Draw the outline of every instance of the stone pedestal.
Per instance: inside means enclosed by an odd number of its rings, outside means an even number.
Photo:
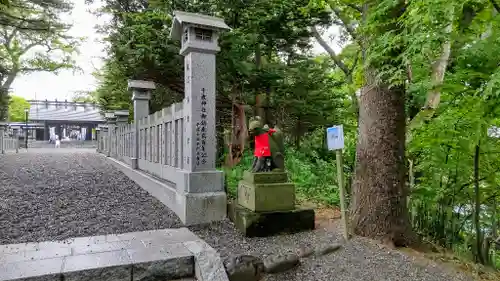
[[[115,142],[114,144],[115,135],[116,115],[115,117],[114,112],[107,112],[106,111],[105,116],[107,123],[107,130],[108,134],[107,145],[106,157],[110,157],[114,156]]]
[[[281,233],[291,233],[306,230],[310,230],[314,229],[315,219],[315,214],[313,209],[306,209],[295,206],[295,191],[293,183],[289,182],[286,172],[275,172],[253,173],[245,171],[243,179],[238,186],[237,201],[229,204],[229,216],[236,226],[245,236],[250,237],[259,236],[257,237],[269,236]]]
[[[100,132],[99,131],[100,140],[99,138],[100,153],[102,153],[106,155],[108,154],[108,149],[109,151],[107,138],[108,136],[108,126],[105,124],[100,124],[99,126]]]
[[[149,101],[151,97],[151,91],[156,88],[154,82],[149,81],[137,80],[128,80],[128,89],[133,91],[133,95],[132,97],[134,109],[134,123],[135,131],[133,139],[133,154],[131,158],[131,167],[134,169],[138,169],[139,149],[140,140],[139,129],[139,120],[148,116],[149,114]]]
[[[227,212],[226,196],[223,185],[223,173],[215,168],[216,158],[216,55],[220,50],[218,43],[219,32],[230,29],[222,19],[203,15],[175,11],[171,31],[172,40],[181,40],[180,55],[184,56],[184,89],[183,112],[185,121],[182,128],[182,176],[184,180],[184,184],[176,186],[178,194],[183,194],[181,201],[183,206],[179,216],[185,224],[196,224],[225,219]]]

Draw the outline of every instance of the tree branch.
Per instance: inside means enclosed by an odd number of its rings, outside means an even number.
[[[46,71],[50,72],[54,72],[64,68],[70,68],[72,67],[65,63],[59,63],[58,65],[52,68],[36,67],[24,67],[19,69],[19,72],[23,73],[30,72],[46,72]]]
[[[496,11],[500,13],[500,5],[495,1],[497,0],[489,0],[491,4],[492,4]]]
[[[40,41],[36,41],[28,45],[24,48],[19,51],[20,55],[25,54],[27,51],[36,46],[42,45],[43,41],[44,40],[38,40]]]
[[[350,76],[351,73],[347,67],[338,56],[335,52],[323,38],[315,26],[314,26],[310,28],[313,35],[318,42],[324,49],[329,55],[338,67],[344,72],[346,76]]]
[[[363,13],[363,11],[362,7],[352,3],[343,3],[347,6],[359,12],[359,13]],[[490,0],[492,1],[494,0]]]
[[[343,16],[341,11],[337,8],[332,7],[332,9],[335,14],[340,20],[342,22],[342,26],[346,29],[350,36],[355,40],[357,40],[357,35],[356,37],[355,31],[348,20]]]
[[[354,59],[354,61],[349,72],[351,74],[353,73],[359,59],[360,51],[357,51],[356,55]]]
[[[9,49],[10,51],[10,44],[12,40],[16,34],[18,30],[17,28],[14,28],[11,34],[8,34],[6,30],[5,29],[4,38],[5,40],[4,45],[8,51]]]

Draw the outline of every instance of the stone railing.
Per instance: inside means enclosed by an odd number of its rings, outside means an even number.
[[[5,154],[6,152],[13,151],[18,152],[19,148],[19,140],[15,137],[11,137],[7,135],[7,128],[8,128],[7,124],[1,123],[0,124],[0,152],[1,154]]]
[[[176,12],[171,34],[173,39],[182,41],[180,52],[184,57],[184,71],[185,95],[182,103],[176,103],[153,114],[149,113],[149,101],[155,84],[149,81],[131,80],[127,84],[132,93],[134,119],[129,125],[128,110],[104,113],[108,124],[99,128],[98,151],[118,161],[120,168],[127,174],[175,212],[185,224],[205,223],[223,219],[226,215],[226,196],[223,186],[223,173],[215,169],[216,147],[215,114],[216,75],[216,53],[220,50],[217,40],[219,31],[230,29],[221,19],[201,15]]]
[[[117,155],[120,160],[125,162],[131,166],[132,159],[136,157],[134,147],[135,127],[133,123],[131,124],[127,124],[123,126],[117,128],[118,140],[117,144],[118,148]]]
[[[172,176],[176,169],[183,169],[185,159],[183,145],[183,127],[184,123],[182,105],[180,102],[139,120],[139,146],[138,165],[148,172],[156,176],[166,180],[172,181]]]
[[[2,139],[2,146],[0,149],[1,152],[4,153],[7,151],[13,151],[18,152],[19,146],[19,140],[13,137],[5,136],[1,137]]]
[[[104,125],[100,125],[97,129],[97,151],[124,164],[129,168],[139,170],[162,180],[166,186],[161,192],[164,196],[162,202],[175,211],[186,224],[192,224],[203,223],[223,219],[226,212],[226,195],[223,190],[223,174],[215,169],[215,128],[209,129],[207,123],[215,127],[214,117],[210,123],[203,119],[196,123],[195,128],[188,128],[189,124],[187,120],[196,120],[200,116],[194,116],[184,110],[184,103],[176,103],[160,111],[144,116],[138,115],[135,120],[127,124],[128,112],[120,111],[106,113],[108,122]],[[134,109],[136,113],[147,112],[148,100],[134,95]]]

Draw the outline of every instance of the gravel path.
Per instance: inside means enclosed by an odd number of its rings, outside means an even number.
[[[474,280],[469,277],[432,262],[424,263],[419,261],[415,258],[394,250],[382,249],[374,243],[365,239],[353,238],[338,251],[329,255],[317,258],[312,257],[304,259],[302,264],[294,270],[274,275],[267,275],[263,280],[268,281],[329,281],[333,280],[352,281],[439,281],[465,281]],[[233,255],[248,254],[263,257],[270,255],[278,255],[282,253],[296,252],[299,247],[313,248],[317,245],[327,245],[341,241],[340,233],[330,230],[322,229],[289,235],[261,238],[245,238],[236,231],[231,222],[225,221],[220,223],[216,223],[202,227],[189,227],[192,231],[207,241],[210,245],[218,250],[223,258]]]
[[[62,149],[31,149],[26,153],[24,149],[18,154],[0,155],[0,244],[4,244],[64,239],[72,237],[97,235],[147,230],[151,229],[180,227],[181,223],[175,214],[115,168],[94,150],[60,148]]]
[[[173,212],[138,186],[92,150],[78,149],[32,149],[27,152],[16,154],[0,155],[0,244],[66,239],[71,237],[137,231],[160,228],[169,228],[182,226],[180,222]],[[473,279],[432,262],[422,262],[416,258],[397,251],[382,249],[369,240],[354,238],[333,254],[316,258],[312,257],[304,259],[299,267],[288,272],[266,276],[263,281],[328,281],[332,280],[353,281],[400,281],[468,281]],[[223,258],[234,255],[247,254],[263,257],[297,251],[299,247],[313,248],[319,245],[326,245],[341,241],[339,233],[333,228],[328,230],[321,228],[314,231],[263,238],[246,238],[236,231],[231,222],[224,221],[203,226],[190,227],[191,230],[220,252]]]

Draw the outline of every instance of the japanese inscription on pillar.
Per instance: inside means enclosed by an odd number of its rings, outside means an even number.
[[[206,89],[202,87],[201,94],[201,102],[200,117],[200,121],[196,125],[196,166],[205,165],[207,162],[206,142],[207,140],[207,100]]]

